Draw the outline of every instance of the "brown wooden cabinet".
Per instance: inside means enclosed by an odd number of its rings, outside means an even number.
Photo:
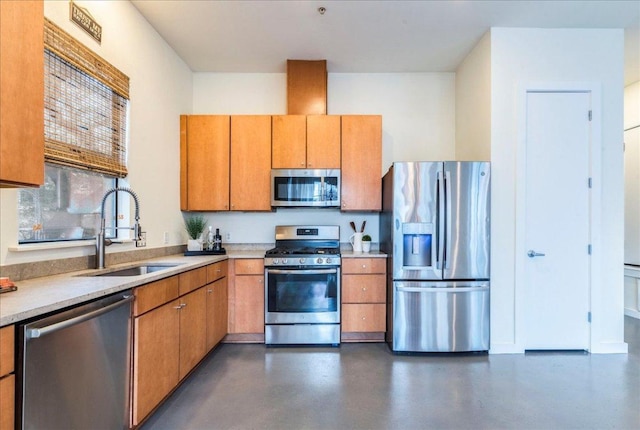
[[[381,211],[381,183],[382,143],[382,117],[378,115],[349,115],[341,117],[342,136],[341,149],[341,211]]]
[[[28,186],[38,186],[44,183],[44,12],[43,1],[0,1],[0,125],[0,186],[5,187]]]
[[[206,332],[207,296],[206,287],[198,289],[180,297],[180,341],[179,379],[182,380],[201,360],[206,354]]]
[[[289,168],[306,168],[307,164],[306,157],[306,140],[307,136],[306,129],[306,117],[303,115],[281,115],[272,117],[272,168],[276,169]]]
[[[179,381],[180,327],[180,301],[176,299],[153,310],[134,318],[133,378],[132,409],[132,424],[136,426],[172,391]]]
[[[307,118],[307,168],[326,168],[339,169],[341,166],[341,123],[340,116],[334,115],[309,115]]]
[[[259,115],[233,115],[231,119],[230,182],[230,210],[235,211],[271,211],[270,186],[271,158],[271,116]]]
[[[219,340],[213,343],[209,343],[209,335],[223,337],[226,332],[226,309],[223,316],[215,313],[217,334],[211,331],[211,321],[209,317],[211,306],[226,307],[226,291],[213,299],[209,298],[208,289],[219,282],[226,282],[227,262],[223,261],[153,282],[134,289],[135,300],[133,309],[134,323],[133,345],[132,426],[138,426],[148,415],[178,384],[194,368]],[[208,283],[211,278],[214,282]]]
[[[342,336],[342,341],[383,341],[386,328],[386,258],[343,258],[342,263],[342,320],[341,324]]]
[[[228,331],[228,284],[227,280],[228,266],[228,260],[207,266],[207,322],[206,338],[207,350],[211,350],[216,345],[225,337]]]
[[[264,266],[263,259],[234,259],[233,263],[234,269],[230,280],[229,297],[229,332],[231,341],[243,341],[264,342]],[[250,335],[248,336],[230,336],[232,335]]]
[[[230,115],[182,115],[180,119],[181,177],[181,210],[188,211],[224,211],[229,210],[230,150]]]
[[[307,116],[299,115],[272,116],[272,168],[340,168],[340,116],[314,115]]]
[[[0,329],[0,430],[13,430],[15,419],[15,391],[14,356],[15,334],[15,326],[6,326]]]

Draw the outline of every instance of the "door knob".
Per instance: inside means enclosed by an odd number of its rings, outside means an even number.
[[[544,253],[540,253],[536,252],[533,250],[529,250],[527,253],[528,257],[532,258],[536,257],[545,256],[545,254]]]

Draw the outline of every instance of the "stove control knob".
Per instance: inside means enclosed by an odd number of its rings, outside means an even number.
[[[274,259],[273,260],[273,264],[278,264],[279,262],[280,261],[276,258]]]
[[[299,261],[301,264],[304,264],[306,260],[305,258],[300,258]]]
[[[283,258],[282,260],[282,264],[287,264],[288,261],[287,258]]]
[[[318,258],[317,260],[317,264],[321,264],[323,263],[323,259],[322,258]]]
[[[331,264],[332,262],[332,258],[327,258],[326,261],[327,264]]]

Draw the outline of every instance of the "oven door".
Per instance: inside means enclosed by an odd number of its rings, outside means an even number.
[[[302,323],[306,324],[323,323],[340,323],[340,267],[313,269],[286,268],[280,269],[265,268],[265,324],[287,324]]]

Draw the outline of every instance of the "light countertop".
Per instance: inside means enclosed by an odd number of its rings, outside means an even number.
[[[198,268],[209,264],[228,259],[230,255],[198,256],[185,257],[180,254],[141,261],[115,265],[102,270],[86,270],[57,275],[24,280],[17,282],[18,290],[0,295],[0,326],[4,326],[52,312],[115,293],[186,271]],[[148,263],[161,263],[178,264],[164,270],[143,275],[126,277],[88,276],[92,273],[113,270]]]
[[[176,266],[160,271],[142,275],[125,277],[87,276],[99,271],[92,269],[25,280],[17,282],[18,290],[0,295],[0,326],[12,324],[119,292],[186,271],[228,259],[264,258],[264,249],[249,249],[247,250],[229,250],[227,255],[187,256],[180,254],[114,265],[102,270],[107,271],[150,263],[176,264]],[[342,258],[386,258],[386,254],[375,251],[368,253],[357,253],[341,250]]]

